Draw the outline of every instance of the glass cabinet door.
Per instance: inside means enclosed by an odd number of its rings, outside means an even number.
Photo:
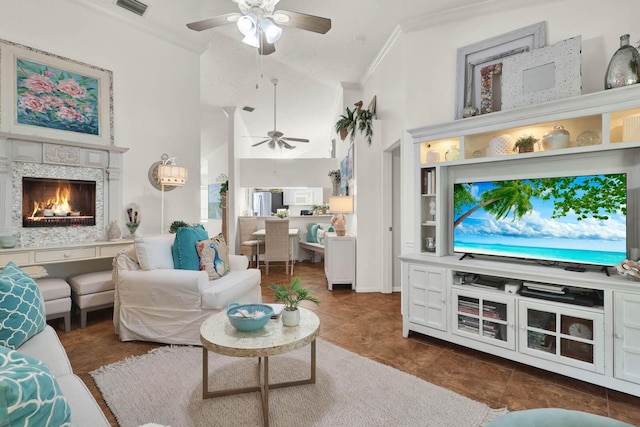
[[[521,300],[519,308],[519,321],[520,327],[519,348],[521,352],[545,358],[569,365],[601,373],[604,373],[604,330],[603,313],[597,310],[581,309],[561,305],[545,304]]]
[[[453,330],[456,334],[483,341],[506,348],[515,349],[515,337],[513,325],[514,311],[513,299],[499,295],[494,295],[454,288],[453,290],[454,308]]]

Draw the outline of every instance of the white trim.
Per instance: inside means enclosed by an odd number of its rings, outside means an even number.
[[[405,33],[418,31],[453,22],[458,22],[480,16],[520,9],[525,7],[538,5],[545,3],[559,2],[563,0],[484,0],[473,4],[431,13],[413,17],[405,20],[400,23],[401,30]]]
[[[360,81],[360,85],[364,86],[366,82],[370,79],[381,63],[384,58],[398,40],[402,33],[400,26],[396,26],[393,32],[381,49],[369,66]]]
[[[164,40],[177,46],[198,54],[204,53],[208,47],[208,43],[203,43],[195,39],[184,36],[176,32],[171,28],[149,22],[142,17],[133,14],[129,12],[125,15],[121,14],[119,10],[115,10],[115,2],[109,6],[101,4],[93,0],[66,0],[68,1],[87,8],[107,15],[153,36]]]

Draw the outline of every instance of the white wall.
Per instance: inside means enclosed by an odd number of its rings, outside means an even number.
[[[603,90],[604,75],[610,58],[619,46],[619,35],[630,32],[632,41],[637,40],[637,17],[640,13],[640,2],[633,0],[615,0],[611,2],[602,2],[598,0],[567,0],[530,7],[523,9],[451,22],[429,29],[403,34],[377,65],[371,76],[366,79],[363,92],[366,99],[376,93],[378,102],[378,117],[383,123],[381,150],[398,139],[394,136],[402,133],[402,252],[414,252],[415,202],[417,193],[413,186],[414,163],[412,142],[403,130],[455,120],[456,80],[456,53],[458,48],[541,21],[547,21],[547,45],[578,35],[582,36],[582,79],[583,93],[589,93]],[[358,192],[370,184],[360,179]],[[363,225],[358,223],[358,235],[364,234]],[[376,233],[384,230],[367,230],[366,233]],[[359,238],[358,245],[359,254],[363,249]],[[378,254],[370,252],[370,257],[379,258]],[[367,246],[366,251],[376,250]]]
[[[177,157],[177,163],[189,167],[191,178],[185,187],[165,193],[165,231],[171,221],[179,219],[191,222],[199,221],[200,125],[199,53],[155,36],[82,2],[69,0],[3,0],[0,4],[0,38],[19,43],[113,71],[115,145],[131,148],[124,156],[123,171],[123,219],[125,204],[135,201],[141,208],[141,224],[138,231],[143,234],[159,233],[160,226],[161,193],[148,182],[147,173],[150,165],[159,160],[163,153]]]

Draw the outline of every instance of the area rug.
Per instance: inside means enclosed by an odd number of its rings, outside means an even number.
[[[305,426],[398,426],[479,427],[501,413],[477,402],[398,370],[352,353],[325,341],[317,340],[317,383],[277,389],[269,391],[270,425],[274,427]],[[146,354],[99,368],[91,374],[121,427],[130,427],[153,423],[171,427],[212,426],[262,426],[260,395],[256,392],[202,400],[202,349],[198,347],[171,346],[156,349]],[[257,384],[257,359],[227,357],[209,352],[209,390],[253,385]],[[270,383],[309,378],[310,345],[290,353],[269,357]]]

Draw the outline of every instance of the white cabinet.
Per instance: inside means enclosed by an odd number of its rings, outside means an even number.
[[[356,283],[356,237],[351,235],[338,236],[334,233],[327,232],[324,251],[324,259],[325,273],[329,290],[333,290],[333,284],[351,284],[351,288],[355,291]]]
[[[640,384],[640,295],[620,292],[614,292],[614,374],[616,378]]]
[[[323,204],[323,192],[322,188],[285,188],[283,191],[283,204],[288,205],[293,205],[310,206],[316,204]]]
[[[520,300],[519,305],[519,351],[536,357],[550,360],[571,366],[604,374],[605,359],[604,330],[604,315],[602,310],[570,308],[565,304],[558,304],[525,300]]]
[[[452,290],[452,333],[515,351],[515,312],[514,297],[506,295],[497,291],[477,291],[455,286]]]
[[[447,312],[446,308],[447,270],[442,268],[433,267],[416,264],[410,264],[408,268],[408,316],[405,316],[408,322],[444,331],[448,330],[446,320]],[[404,325],[402,329],[406,329]]]

